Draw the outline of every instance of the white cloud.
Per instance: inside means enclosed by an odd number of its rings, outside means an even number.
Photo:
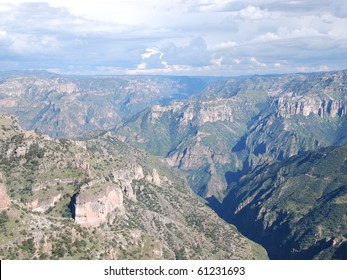
[[[206,12],[210,12],[223,11],[227,5],[233,2],[233,0],[212,0],[214,1],[208,0],[192,0],[188,1],[184,0],[182,2],[189,7],[189,10],[193,11]]]
[[[237,17],[246,20],[256,20],[265,19],[270,17],[270,14],[268,10],[266,9],[261,9],[258,7],[253,6],[249,6],[245,8],[232,14],[233,17]]]
[[[1,3],[0,1],[0,12],[7,12],[11,10],[11,5],[8,3]]]
[[[233,62],[237,64],[240,64],[241,62],[241,60],[236,58],[237,59],[233,59]]]
[[[269,41],[282,39],[280,38],[282,37],[272,32],[268,32],[266,33],[261,35],[256,38],[256,40],[261,41]]]
[[[228,42],[224,42],[218,43],[210,47],[209,49],[214,51],[218,50],[222,50],[231,48],[236,46],[237,44],[236,42],[232,41],[226,41]]]
[[[347,13],[345,0],[328,1],[324,0],[283,1],[277,0],[164,0],[160,1],[146,0],[73,0],[20,0],[6,1],[0,0],[0,51],[2,58],[0,66],[4,70],[18,68],[54,69],[69,72],[93,72],[128,73],[138,70],[142,73],[194,73],[239,74],[264,73],[268,71],[296,71],[300,68],[320,70],[323,65],[330,69],[347,67],[346,51],[347,47]]]
[[[297,67],[297,71],[302,72],[310,72],[325,71],[329,71],[333,69],[327,65],[321,65],[313,66],[309,65],[305,65],[303,66]]]
[[[157,55],[158,54],[161,59],[163,56],[163,52],[162,52],[159,50],[155,48],[147,48],[146,51],[146,53],[143,53],[141,56],[142,59],[147,59],[154,55]]]
[[[265,67],[268,66],[264,63],[259,62],[256,57],[250,57],[250,61],[254,64],[261,67]]]
[[[223,57],[219,57],[221,58],[212,59],[211,61],[212,65],[214,65],[221,66],[223,61]]]
[[[265,34],[259,36],[254,40],[257,41],[264,42],[268,41],[279,40],[290,39],[301,38],[320,37],[325,35],[318,32],[318,31],[312,28],[303,27],[303,28],[291,30],[291,31],[287,30],[286,32],[280,31],[277,33],[268,32]]]
[[[49,54],[56,52],[61,46],[61,44],[54,36],[50,36],[44,35],[43,36],[27,35],[19,34],[21,35],[14,35],[6,36],[9,38],[11,50],[21,55]]]
[[[147,68],[147,63],[142,63],[137,66],[137,70],[143,70]]]
[[[0,39],[3,38],[5,38],[7,36],[7,32],[4,30],[0,30]]]

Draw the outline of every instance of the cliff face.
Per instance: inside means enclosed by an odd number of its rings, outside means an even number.
[[[316,152],[307,152],[301,155],[293,157],[286,162],[278,162],[272,165],[266,164],[245,176],[236,184],[232,184],[228,195],[223,203],[225,219],[236,224],[241,231],[266,247],[271,257],[277,259],[345,259],[346,230],[347,189],[345,185],[347,161],[346,163],[347,145],[339,147],[321,149]]]
[[[35,198],[26,202],[24,205],[26,208],[36,212],[40,212],[43,213],[54,207],[56,203],[60,201],[62,197],[62,195],[60,192],[59,194],[42,198]]]
[[[140,113],[138,116],[115,131],[115,135],[123,141],[129,142],[138,147],[144,148],[156,155],[166,156],[168,164],[187,171],[189,181],[193,189],[202,196],[211,196],[222,197],[226,184],[224,175],[219,171],[229,164],[237,166],[241,163],[232,157],[230,147],[235,146],[236,142],[246,131],[246,123],[259,113],[260,104],[266,103],[266,95],[262,93],[258,95],[253,93],[225,98],[208,99],[174,102],[166,106],[157,105]],[[243,106],[249,106],[249,110],[244,110]]]
[[[192,100],[176,102],[163,106],[156,105],[134,117],[115,131],[119,138],[138,147],[144,148],[155,155],[165,156],[169,164],[186,171],[188,175],[188,180],[195,192],[205,197],[213,196],[222,199],[229,183],[236,181],[243,175],[259,165],[277,160],[284,160],[308,150],[314,150],[320,147],[343,143],[347,140],[343,123],[347,112],[347,75],[345,70],[333,73],[301,74],[274,76],[257,76],[248,78],[230,79],[213,84],[197,95]]]
[[[170,116],[170,118],[174,118],[178,122],[179,126],[186,126],[192,123],[195,125],[202,125],[208,122],[233,122],[235,118],[234,116],[239,114],[242,109],[239,98],[235,98],[225,99],[221,99],[210,101],[207,100],[202,102],[174,102],[169,105],[165,106],[155,105],[150,109],[149,122],[153,124],[158,120],[165,117]],[[234,106],[230,106],[233,102]]]
[[[128,76],[110,77],[86,77],[82,78],[61,76],[52,74],[24,73],[16,76],[10,75],[0,81],[0,110],[19,116],[22,127],[32,130],[36,130],[54,137],[66,137],[75,138],[97,131],[109,129],[119,124],[123,118],[136,113],[149,106],[172,99],[180,99],[201,90],[207,85],[203,80],[196,78],[154,77],[147,76],[135,77]]]
[[[301,115],[306,117],[311,114],[316,115],[320,117],[332,117],[332,118],[345,116],[347,111],[347,100],[337,100],[326,98],[321,98],[318,96],[302,96],[300,97],[279,97],[277,104],[277,112],[279,117],[288,118],[294,115]]]
[[[171,170],[157,158],[122,143],[108,133],[85,141],[59,140],[35,133],[22,131],[14,119],[2,113],[0,124],[3,133],[0,133],[0,171],[3,175],[4,184],[0,184],[1,207],[7,208],[1,212],[0,237],[0,254],[2,259],[66,259],[174,259],[178,258],[199,259],[239,259],[268,258],[263,248],[240,235],[233,226],[227,224],[208,208],[191,192],[184,179],[177,173]],[[10,205],[6,191],[11,197]]]
[[[112,219],[111,215],[117,215],[115,213],[124,214],[123,198],[123,194],[121,190],[118,186],[107,186],[104,190],[93,195],[89,193],[86,189],[82,189],[77,195],[76,200],[74,207],[75,211],[73,214],[75,221],[79,224],[86,227],[96,227],[105,222]]]
[[[7,193],[6,188],[6,187],[3,182],[3,177],[1,173],[0,174],[0,210],[8,208],[10,205],[11,204],[10,199]]]

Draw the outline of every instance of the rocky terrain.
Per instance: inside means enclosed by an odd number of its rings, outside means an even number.
[[[345,183],[347,178],[347,145],[339,147],[319,149],[315,152],[307,152],[301,155],[292,157],[288,161],[263,165],[241,179],[238,183],[231,186],[228,194],[223,203],[221,212],[226,220],[235,224],[246,235],[264,245],[272,259],[347,259],[347,188]]]
[[[346,212],[344,200],[345,154],[347,139],[347,70],[330,72],[226,78],[195,78],[139,76],[99,77],[69,77],[40,73],[16,73],[0,75],[0,109],[16,115],[23,126],[31,132],[21,130],[13,117],[3,114],[1,135],[2,155],[0,183],[1,208],[9,209],[2,218],[2,229],[15,228],[1,243],[7,258],[15,258],[14,253],[18,248],[27,248],[27,242],[35,243],[35,257],[39,258],[37,241],[46,243],[34,235],[24,241],[19,233],[24,227],[21,221],[34,219],[37,223],[66,225],[65,235],[76,236],[78,242],[90,235],[92,240],[85,245],[89,252],[65,246],[64,258],[91,258],[90,251],[99,258],[259,258],[265,257],[264,251],[239,234],[232,225],[227,226],[203,205],[207,200],[210,207],[231,224],[236,224],[242,233],[263,245],[273,259],[346,259]],[[43,257],[58,258],[50,242]],[[66,244],[53,229],[52,239]],[[186,183],[202,199],[197,199],[189,189]],[[21,249],[20,257],[32,257]],[[56,138],[63,136],[72,140]],[[155,248],[151,253],[146,248]]]
[[[144,76],[86,77],[72,77],[55,75],[44,72],[2,73],[0,85],[0,110],[16,115],[24,128],[47,134],[52,137],[85,138],[115,127],[114,132],[115,137],[136,147],[144,149],[152,154],[165,157],[169,165],[177,167],[185,172],[190,185],[201,197],[223,199],[228,184],[237,181],[240,177],[260,164],[274,160],[283,160],[307,150],[314,150],[320,147],[344,143],[347,135],[344,128],[347,101],[346,92],[346,71],[306,74],[294,74],[275,76],[259,76],[224,79]]]
[[[165,156],[170,165],[186,171],[188,180],[195,192],[204,197],[214,197],[221,201],[229,184],[237,181],[240,177],[261,164],[275,160],[285,160],[302,152],[332,145],[342,144],[346,142],[345,118],[347,106],[347,75],[345,71],[311,74],[296,74],[277,76],[257,76],[245,78],[231,79],[214,83],[190,100],[175,102],[165,106],[155,106],[143,111],[123,124],[114,132],[119,139],[145,149],[156,155]]]
[[[226,223],[193,194],[183,178],[169,169],[156,158],[123,144],[108,133],[104,133],[87,141],[56,139],[30,131],[22,130],[16,118],[3,112],[0,116],[0,194],[1,198],[0,229],[0,259],[249,259],[268,258],[265,250],[240,234],[235,227]]]
[[[104,76],[63,76],[42,72],[5,72],[0,74],[0,110],[17,116],[22,126],[29,130],[36,130],[53,137],[64,137],[73,138],[112,128],[119,124],[123,118],[131,114],[136,113],[149,106],[160,103],[164,104],[173,99],[181,99],[200,91],[214,80],[206,81],[199,78],[142,76],[114,76],[110,77]]]

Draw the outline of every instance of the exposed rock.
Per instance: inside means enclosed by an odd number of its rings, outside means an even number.
[[[25,156],[25,155],[27,151],[27,147],[18,147],[15,152],[16,157],[18,157]]]
[[[160,176],[159,175],[156,169],[153,169],[152,174],[148,174],[146,177],[146,181],[150,182],[148,183],[153,183],[155,185],[160,186],[161,182]]]
[[[108,260],[117,260],[117,251],[112,248],[111,248],[108,253]]]
[[[158,186],[160,186],[161,182],[160,177],[156,169],[153,169],[152,175],[153,179],[153,183]]]
[[[135,164],[136,165],[131,165],[126,168],[113,170],[111,174],[112,178],[113,181],[120,186],[121,186],[122,190],[127,194],[128,198],[133,199],[131,200],[136,200],[136,196],[132,185],[133,180],[139,180],[144,178],[144,174],[143,171],[142,166]]]
[[[77,89],[76,84],[75,84],[71,82],[69,83],[61,83],[57,85],[57,91],[60,93],[65,93],[70,94],[76,91],[77,91]]]
[[[58,195],[46,197],[45,199],[41,199],[37,198],[33,200],[29,201],[25,203],[25,207],[32,210],[33,211],[38,212],[42,212],[40,213],[46,212],[49,208],[54,206],[56,202],[57,202],[62,198],[62,194],[56,194]]]
[[[160,243],[158,243],[159,246],[153,248],[151,254],[152,252],[152,254],[155,260],[156,259],[161,259],[163,255],[163,251],[162,244]]]
[[[19,73],[18,76],[2,74],[0,86],[0,108],[21,117],[21,124],[28,129],[34,129],[54,137],[66,136],[75,138],[96,130],[107,130],[121,123],[122,117],[138,112],[167,98],[172,99],[180,99],[204,88],[208,84],[201,78],[153,77],[144,76],[130,77],[125,76],[111,77],[87,77],[81,78],[41,73]]]
[[[200,125],[206,122],[211,122],[224,121],[231,122],[234,120],[233,115],[234,114],[236,110],[235,111],[236,108],[231,107],[226,104],[215,104],[217,102],[208,102],[211,104],[203,104],[207,107],[204,107],[199,111],[198,118]],[[208,106],[205,105],[210,105]]]
[[[7,195],[5,183],[4,185],[3,181],[3,177],[1,173],[0,174],[0,209],[5,209],[10,206],[10,199],[8,195]]]
[[[4,259],[13,258],[12,252],[16,253],[16,259],[81,259],[175,259],[182,248],[188,248],[183,252],[186,259],[238,259],[267,258],[264,250],[239,234],[234,228],[223,221],[190,192],[185,180],[180,175],[163,164],[158,158],[128,146],[111,137],[99,136],[78,144],[66,139],[49,139],[39,134],[23,137],[24,133],[17,130],[14,120],[0,117],[0,125],[4,126],[0,144],[0,170],[6,177],[6,187],[11,195],[12,203],[4,216],[13,225],[11,229],[12,235],[0,244],[0,257]],[[16,157],[15,152],[18,147],[28,147],[24,156]],[[151,184],[146,184],[143,176],[150,174]],[[34,211],[23,211],[23,205]],[[7,153],[11,158],[6,158]],[[89,176],[86,169],[90,170]]]
[[[67,184],[72,183],[76,180],[74,179],[67,178],[65,179],[56,178],[54,179],[49,181],[36,183],[37,184],[32,185],[32,190],[33,192],[37,192],[41,190],[48,189],[46,188],[54,187],[60,184]]]
[[[346,100],[335,100],[331,98],[322,98],[318,96],[301,96],[299,97],[280,97],[278,100],[278,104],[277,111],[279,116],[285,118],[289,118],[294,115],[299,115],[308,116],[311,114],[317,115],[321,117],[329,116],[332,117],[341,117],[346,115],[347,109],[347,104]]]
[[[114,185],[112,186],[108,186],[104,191],[96,193],[93,195],[89,192],[82,190],[77,195],[74,214],[76,223],[86,227],[94,227],[98,226],[103,223],[107,222],[108,215],[118,209],[120,214],[124,212],[123,201],[123,195],[121,190],[118,186]]]

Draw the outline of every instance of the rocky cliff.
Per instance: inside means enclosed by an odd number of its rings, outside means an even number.
[[[166,157],[169,164],[187,172],[187,178],[194,191],[205,197],[214,196],[222,200],[227,185],[257,165],[274,160],[281,160],[305,151],[328,145],[343,144],[347,136],[342,132],[346,111],[346,71],[337,71],[324,73],[243,77],[228,79],[210,79],[177,77],[129,76],[105,77],[69,77],[50,74],[28,73],[4,76],[0,85],[0,108],[19,116],[21,124],[27,128],[36,130],[53,136],[88,137],[115,126],[114,135],[120,140],[145,149],[153,154]],[[18,154],[22,153],[26,147],[18,147]],[[135,197],[129,187],[129,194]]]
[[[278,98],[277,103],[277,111],[279,117],[288,118],[295,115],[301,115],[306,117],[311,114],[316,115],[322,118],[327,117],[332,117],[332,118],[345,116],[347,111],[347,99],[340,99],[336,100],[332,98],[327,98],[316,96],[302,96],[298,97],[296,96],[294,97],[282,97]]]
[[[10,73],[3,73],[0,83],[0,110],[18,116],[22,126],[29,130],[36,130],[54,137],[63,137],[77,138],[90,133],[94,134],[98,131],[107,130],[119,124],[123,118],[138,112],[147,107],[159,103],[165,103],[172,99],[181,99],[199,91],[208,84],[199,78],[167,77],[141,76],[89,77],[78,77],[62,76],[48,73],[24,72],[15,75]]]
[[[5,209],[9,207],[11,202],[6,190],[6,187],[3,182],[3,176],[0,172],[0,210],[1,210]]]
[[[83,226],[90,227],[96,227],[112,219],[111,215],[117,215],[115,213],[124,214],[123,198],[123,194],[119,186],[107,186],[100,192],[95,193],[91,193],[83,187],[76,195],[72,214],[76,222],[77,223]]]
[[[271,258],[280,259],[346,259],[346,215],[347,205],[346,194],[347,190],[345,185],[346,175],[346,165],[347,145],[340,147],[321,149],[315,152],[307,152],[301,155],[293,157],[286,161],[260,167],[242,178],[238,183],[231,186],[228,195],[222,204],[224,208],[222,212],[227,220],[236,224],[243,233],[264,245],[268,250]]]
[[[222,200],[228,185],[259,165],[277,160],[285,160],[302,152],[336,144],[343,144],[347,139],[344,126],[346,113],[347,91],[347,71],[334,72],[311,74],[295,74],[276,76],[259,76],[229,79],[212,84],[191,100],[187,101],[174,102],[165,106],[154,106],[132,118],[114,132],[118,138],[137,147],[143,148],[156,155],[165,156],[169,164],[187,172],[188,181],[195,192],[204,197],[215,197]]]
[[[239,259],[268,258],[263,248],[240,235],[234,227],[225,223],[192,193],[180,174],[171,170],[157,158],[122,143],[108,133],[85,141],[75,141],[63,139],[55,139],[39,134],[23,131],[14,118],[2,113],[0,122],[3,126],[0,142],[0,169],[6,189],[0,184],[5,211],[2,215],[0,230],[0,255],[2,259],[173,259]],[[7,203],[7,194],[11,199],[11,204]]]

